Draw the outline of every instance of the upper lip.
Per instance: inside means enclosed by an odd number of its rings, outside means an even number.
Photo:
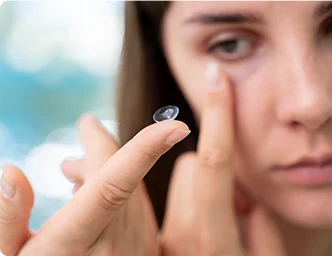
[[[299,158],[295,161],[288,165],[278,166],[278,169],[292,169],[302,167],[321,167],[332,163],[332,154],[323,154],[319,156],[318,157],[306,155]]]

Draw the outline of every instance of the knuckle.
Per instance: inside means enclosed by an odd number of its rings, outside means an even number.
[[[136,150],[137,154],[136,154],[139,159],[145,161],[153,161],[157,159],[160,155],[160,153],[158,150],[154,149],[151,148],[147,146],[142,144],[143,143],[137,143],[136,146]]]
[[[113,210],[121,207],[130,196],[132,192],[128,189],[124,189],[114,183],[113,183],[106,178],[102,179],[102,184],[100,190],[100,206],[105,209],[108,210]]]
[[[218,167],[227,166],[230,162],[230,152],[226,152],[220,149],[212,148],[205,148],[200,151],[198,155],[198,161],[200,165],[201,166],[206,169],[211,170],[215,169]]]

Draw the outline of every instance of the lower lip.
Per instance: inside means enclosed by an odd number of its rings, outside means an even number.
[[[279,173],[280,174],[291,181],[291,182],[296,183],[303,185],[320,185],[328,183],[332,183],[332,163],[322,166],[316,166],[300,167],[296,168],[284,169],[280,170]]]

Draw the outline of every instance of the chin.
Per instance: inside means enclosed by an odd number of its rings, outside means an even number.
[[[285,221],[303,227],[317,229],[332,229],[332,184],[331,186],[319,187],[285,187],[277,189],[272,186],[265,191],[259,199],[265,204],[280,218]]]

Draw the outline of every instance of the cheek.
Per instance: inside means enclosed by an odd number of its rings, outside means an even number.
[[[274,98],[272,87],[269,88],[268,82],[263,80],[260,77],[259,81],[253,79],[249,82],[236,86],[235,87],[235,107],[236,105],[235,114],[236,132],[238,137],[243,143],[245,145],[250,142],[251,146],[253,144],[260,143],[259,138],[263,138],[268,133],[269,129],[272,124],[274,115],[273,106],[273,96]]]
[[[267,155],[270,150],[268,150],[268,142],[272,133],[275,123],[274,103],[276,94],[271,77],[265,70],[261,70],[253,74],[242,83],[236,84],[234,88],[235,94],[235,103],[236,145],[236,172],[243,177],[239,177],[246,180],[248,176],[255,175],[263,171],[271,156]],[[253,173],[247,173],[250,169]]]
[[[203,88],[205,80],[204,73],[204,66],[201,61],[197,58],[193,58],[191,54],[187,52],[188,50],[184,47],[178,41],[174,40],[171,45],[166,45],[165,51],[167,60],[171,71],[181,91],[192,110],[196,119],[199,120],[200,113],[203,99],[202,97],[204,88]]]
[[[257,115],[259,111],[264,112],[261,106],[267,106],[266,101],[270,100],[268,94],[269,94],[268,83],[269,83],[267,75],[263,76],[268,70],[264,66],[268,59],[262,56],[261,58],[257,58],[249,64],[247,63],[240,64],[235,67],[231,67],[221,63],[220,65],[222,70],[227,74],[234,88],[234,93],[236,100],[236,106],[241,117],[240,121],[244,120],[244,126],[248,122],[250,125],[252,118],[261,118]],[[187,56],[189,58],[180,58],[179,55],[173,59],[172,68],[181,89],[187,100],[194,111],[197,119],[200,120],[202,103],[203,103],[204,90],[204,86],[207,80],[205,72],[208,65],[211,61],[210,57],[197,56],[194,58]]]

